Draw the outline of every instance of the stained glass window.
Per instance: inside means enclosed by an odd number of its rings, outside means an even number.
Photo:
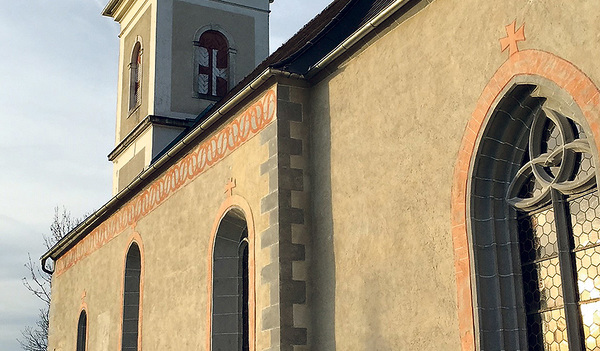
[[[600,349],[600,277],[598,270],[600,263],[600,208],[598,194],[595,184],[594,164],[590,146],[582,127],[575,121],[554,110],[542,106],[534,114],[530,128],[527,148],[524,152],[520,168],[509,186],[507,200],[517,211],[521,268],[526,315],[527,339],[530,350],[593,350]]]

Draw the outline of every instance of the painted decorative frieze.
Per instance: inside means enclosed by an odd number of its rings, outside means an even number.
[[[60,275],[80,260],[103,246],[128,227],[133,225],[161,204],[174,193],[227,156],[246,142],[259,133],[276,118],[276,94],[275,89],[270,89],[262,97],[211,137],[196,147],[188,154],[173,165],[162,175],[105,221],[93,230],[75,246],[56,261],[55,274]]]

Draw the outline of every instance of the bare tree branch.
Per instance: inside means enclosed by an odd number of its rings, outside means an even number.
[[[22,349],[26,351],[47,351],[47,343],[49,320],[49,316],[51,277],[52,276],[42,271],[38,261],[32,261],[30,253],[28,256],[28,260],[25,266],[28,270],[28,277],[22,278],[22,282],[26,289],[39,299],[44,302],[45,307],[40,309],[39,318],[34,327],[28,326],[21,332],[22,338],[17,340],[20,344]],[[47,249],[51,248],[81,222],[81,219],[73,218],[70,213],[63,206],[62,211],[57,207],[55,207],[54,219],[50,227],[50,235],[43,234],[43,240],[44,244]]]
[[[35,327],[28,326],[21,332],[22,336],[22,339],[16,339],[20,344],[22,349],[26,351],[46,351],[47,349],[48,330],[49,322],[49,311],[47,306],[39,310],[39,318],[37,322]]]
[[[30,253],[28,255],[28,261],[25,265],[29,271],[29,277],[22,278],[22,282],[25,287],[33,294],[38,298],[48,305],[50,304],[50,288],[51,276],[41,271],[40,266],[32,261]]]

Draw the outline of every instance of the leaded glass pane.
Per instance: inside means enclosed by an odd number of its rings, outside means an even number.
[[[556,233],[554,221],[554,213],[552,209],[548,209],[531,215],[521,217],[519,224],[521,252],[521,259],[523,263],[526,263],[554,256],[558,253]]]
[[[597,191],[573,200],[569,203],[571,215],[571,220],[572,224],[574,245],[576,250],[593,245],[600,244],[600,203]]]
[[[590,303],[585,303],[580,306],[581,316],[582,314],[583,327],[586,349],[589,350],[600,350],[600,302],[594,302]]]
[[[576,252],[576,262],[578,281],[578,285],[580,297],[580,301],[583,301],[600,298],[600,278],[599,274],[600,258],[600,246],[587,249]]]
[[[597,349],[595,331],[599,328],[594,319],[595,310],[591,306],[600,299],[600,200],[596,192],[585,194],[595,184],[593,161],[583,128],[571,119],[555,111],[544,109],[534,119],[530,132],[528,152],[524,154],[522,165],[511,184],[506,200],[520,211],[518,223],[524,297],[526,310],[529,345],[530,350],[568,350],[567,329],[571,335],[573,348],[579,349],[582,332],[579,315],[587,308],[591,311],[586,318],[585,343],[591,349]],[[573,306],[579,303],[582,311],[575,310]]]
[[[600,295],[600,218],[600,203],[598,193],[595,191],[572,200],[569,204],[573,234],[575,262],[577,273],[577,284],[585,344],[586,350],[600,350]]]
[[[549,351],[560,350],[569,351],[568,338],[566,328],[566,320],[564,310],[560,308],[530,315],[528,315],[529,345],[529,349],[533,351]]]
[[[555,150],[563,145],[563,144],[560,132],[553,121],[547,118],[545,122],[544,132],[542,137],[540,141],[542,145],[541,150],[545,153],[551,153]],[[544,167],[544,169],[550,176],[555,177],[557,176],[560,169],[560,160],[556,163],[551,163],[550,161],[548,167]]]

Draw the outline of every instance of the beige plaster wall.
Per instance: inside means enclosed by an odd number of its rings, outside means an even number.
[[[235,41],[229,45],[236,50],[234,62],[229,65],[237,83],[255,68],[255,22],[253,17],[210,8],[181,1],[174,1],[173,7],[172,66],[171,77],[172,81],[171,88],[171,111],[183,113],[198,114],[212,102],[193,97],[194,71],[194,35],[199,29],[208,25],[217,25],[229,35]]]
[[[142,346],[143,350],[206,350],[208,317],[208,261],[212,228],[220,207],[226,201],[225,185],[231,177],[237,181],[232,194],[244,197],[252,210],[256,235],[256,247],[260,247],[259,235],[268,225],[268,216],[260,216],[260,199],[268,193],[268,176],[260,174],[260,165],[268,159],[268,146],[262,144],[260,134],[255,136],[193,180],[177,190],[164,202],[106,244],[80,261],[60,275],[54,277],[52,288],[53,303],[50,315],[51,330],[49,350],[75,350],[77,320],[83,300],[88,307],[88,350],[117,350],[120,342],[124,261],[128,246],[135,232],[141,239],[140,247],[142,252],[143,275],[141,324]],[[260,284],[260,268],[269,263],[271,259],[257,250],[255,272],[257,290]],[[265,298],[257,297],[256,311],[262,311],[261,301],[268,300],[268,292]],[[260,329],[261,321],[259,316],[256,325]]]
[[[404,18],[339,67],[336,73],[317,83],[311,91],[310,180],[312,220],[308,298],[313,323],[309,337],[312,350],[460,350],[450,220],[450,196],[454,167],[462,137],[480,94],[496,70],[510,55],[500,50],[499,39],[506,36],[505,26],[516,19],[518,27],[525,22],[526,41],[519,43],[520,49],[546,50],[571,62],[598,84],[600,80],[600,67],[597,63],[600,18],[593,1],[575,0],[557,6],[552,0],[484,2],[473,0],[435,0],[428,6]],[[238,179],[234,193],[245,197],[253,209],[259,248],[259,233],[268,226],[268,218],[260,215],[260,199],[268,193],[268,178],[260,175],[260,164],[268,159],[268,149],[258,135],[173,195],[166,202],[97,251],[54,279],[50,345],[58,350],[74,350],[77,319],[83,302],[89,307],[89,350],[116,350],[120,337],[121,294],[125,252],[133,231],[140,233],[145,260],[142,332],[144,350],[206,348],[208,238],[218,208],[225,199],[223,186],[230,176]],[[257,312],[266,307],[260,303],[269,300],[269,291],[261,285],[259,269],[271,261],[266,250],[256,250]],[[257,313],[257,337],[261,336],[261,315]],[[256,344],[267,347],[269,342],[260,338]]]
[[[237,183],[234,194],[242,196],[249,202],[253,210],[257,234],[266,227],[266,223],[259,215],[260,199],[267,191],[267,179],[260,176],[259,165],[267,159],[266,151],[259,143],[259,138],[255,137],[241,148],[212,168],[195,181],[176,193],[156,211],[139,222],[136,228],[144,240],[145,257],[144,314],[142,333],[144,337],[143,346],[145,350],[163,350],[168,349],[189,350],[202,349],[206,346],[208,322],[207,308],[209,304],[208,293],[208,259],[211,230],[221,204],[226,198],[224,191],[225,184],[230,177],[235,178]]]
[[[155,46],[151,41],[151,23],[152,5],[149,5],[140,18],[126,34],[121,38],[123,50],[122,68],[120,66],[120,74],[122,78],[122,85],[120,101],[120,116],[118,116],[118,122],[120,125],[118,129],[117,143],[123,139],[140,121],[148,115],[149,107],[149,93],[151,88],[150,77],[150,55]],[[134,45],[139,38],[141,38],[142,50],[142,84],[141,88],[142,92],[140,106],[131,111],[129,109],[130,79],[129,70],[129,66]]]
[[[463,134],[480,95],[494,72],[509,56],[508,51],[501,52],[499,40],[506,36],[505,26],[517,19],[517,28],[524,23],[527,40],[519,44],[520,50],[531,49],[549,51],[572,62],[596,82],[600,84],[600,67],[597,63],[600,18],[593,2],[581,0],[558,4],[553,1],[519,1],[435,0],[428,6],[401,18],[369,46],[354,55],[332,75],[315,86],[312,93],[313,233],[314,288],[313,295],[314,324],[313,344],[324,350],[460,350],[450,212],[451,188],[455,163]]]

